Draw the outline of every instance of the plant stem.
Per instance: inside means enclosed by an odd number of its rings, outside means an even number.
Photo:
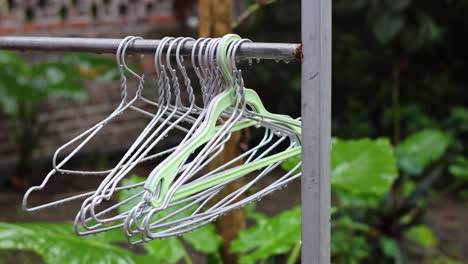
[[[247,20],[250,16],[256,12],[262,7],[272,4],[276,2],[276,0],[264,0],[262,1],[258,1],[257,3],[249,5],[246,11],[245,11],[239,16],[238,20],[233,22],[232,25],[233,28],[236,28]]]
[[[288,258],[287,263],[288,264],[292,264],[296,263],[301,251],[301,242],[299,241],[297,241],[291,253]]]
[[[395,65],[394,64],[392,75],[392,97],[393,129],[393,142],[394,144],[398,144],[400,140],[400,131],[401,129],[400,118],[401,120],[400,113],[400,66],[399,64]]]
[[[184,251],[184,255],[183,257],[186,264],[193,264],[192,260],[188,254],[187,250],[185,248]]]

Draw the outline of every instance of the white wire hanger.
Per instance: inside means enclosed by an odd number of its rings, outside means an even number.
[[[261,198],[300,176],[300,163],[287,173],[279,169],[281,164],[290,158],[301,155],[301,122],[288,116],[273,114],[267,111],[257,94],[253,90],[245,88],[241,70],[236,67],[236,52],[241,44],[248,41],[230,33],[220,39],[196,39],[190,59],[200,85],[203,106],[196,105],[196,97],[180,51],[186,41],[194,39],[165,37],[155,49],[154,61],[159,91],[159,95],[156,102],[142,96],[144,79],[125,64],[125,50],[137,37],[127,37],[121,43],[116,55],[122,75],[122,104],[106,120],[110,120],[127,109],[136,110],[152,118],[115,167],[105,171],[88,171],[83,174],[91,175],[106,174],[97,190],[77,195],[32,208],[26,207],[29,194],[36,190],[41,190],[55,172],[77,174],[81,171],[64,170],[60,168],[71,158],[67,157],[57,165],[54,157],[54,169],[52,174],[48,175],[41,186],[32,187],[25,195],[23,205],[28,210],[37,210],[77,199],[85,199],[75,218],[74,225],[75,232],[80,235],[92,234],[122,227],[131,244],[185,233],[200,227],[214,220],[221,215]],[[232,133],[250,127],[264,132],[259,143],[235,158],[210,171],[206,171],[207,165],[222,152]],[[161,157],[145,182],[123,186],[121,182],[138,164]],[[164,142],[168,134],[176,130],[185,134],[177,146],[161,150],[154,154],[150,153]],[[139,81],[136,97],[127,102],[125,70]],[[102,121],[65,145],[69,145],[83,138],[83,142],[72,153],[77,153],[86,142],[88,136],[93,137],[106,122]],[[138,190],[134,195],[116,203],[108,202],[120,192],[134,188]],[[132,103],[139,99],[157,108],[154,114],[138,108]],[[245,185],[226,193],[226,185],[240,178],[245,179]],[[187,92],[189,104],[184,104],[181,97],[180,76]],[[273,180],[266,180],[270,174],[275,176]]]

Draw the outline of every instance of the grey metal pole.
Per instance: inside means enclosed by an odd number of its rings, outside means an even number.
[[[303,137],[302,168],[302,257],[302,262],[307,264],[330,263],[330,156],[331,134],[331,0],[302,0],[302,36],[303,52],[302,75],[302,133]]]
[[[84,52],[101,53],[110,53],[115,54],[121,39],[89,38],[75,38],[53,37],[0,37],[0,50],[17,50],[58,51]],[[263,59],[288,60],[300,59],[301,49],[301,45],[292,43],[276,43],[246,42],[241,44],[237,53],[238,57],[242,58]],[[154,53],[156,48],[161,40],[136,40],[133,44],[128,47],[127,52],[132,53]],[[194,41],[187,41],[182,48],[181,53],[188,56],[193,48]]]

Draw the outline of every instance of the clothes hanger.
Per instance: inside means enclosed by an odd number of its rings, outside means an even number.
[[[100,212],[96,214],[94,211],[95,206],[100,203],[104,199],[109,199],[113,192],[104,194],[104,196],[96,195],[87,199],[84,204],[91,203],[88,205],[84,205],[82,209],[76,218],[75,226],[79,227],[80,223],[83,224],[91,221],[99,223],[98,225],[90,226],[86,226],[85,229],[90,230],[101,226],[100,224],[103,224],[115,221],[121,219],[124,214],[119,215],[105,219],[100,219],[96,216],[102,215],[116,208],[116,206],[113,206]],[[182,40],[178,45],[176,53],[176,57],[179,69],[183,72],[184,78],[188,78],[185,72],[185,68],[183,66],[181,62],[180,49],[183,44]],[[194,96],[191,96],[191,106],[187,110],[189,111],[178,119],[181,119],[173,123],[175,124],[180,121],[183,121],[184,117],[193,110],[194,100]],[[120,179],[113,181],[113,185],[111,189],[115,189],[117,183],[121,180]],[[169,63],[171,44],[167,53],[167,60]],[[185,80],[184,83],[188,86],[188,90],[192,89],[190,88],[190,81]],[[86,211],[90,210],[91,216],[90,218],[86,218]],[[83,232],[76,229],[79,234],[87,234],[90,232]],[[168,65],[169,70],[172,70],[170,63]],[[107,189],[109,186],[110,182],[107,180]],[[153,144],[146,149],[151,149],[155,142]],[[128,201],[124,201],[118,205],[120,205]],[[162,43],[160,47],[164,47]],[[161,60],[158,60],[160,64],[161,64]],[[177,78],[173,79],[173,80],[177,81]],[[145,156],[145,153],[141,154]]]
[[[211,49],[216,46],[219,41],[218,39],[209,39],[208,42],[205,54],[203,54],[205,58],[206,57],[212,55],[210,52]],[[204,74],[202,81],[207,80],[209,80],[210,75],[214,73],[214,71],[210,70],[207,68],[203,70]],[[198,57],[198,63],[203,62],[202,56],[202,47],[200,47]],[[203,119],[204,118],[204,114],[206,114],[206,109],[204,109],[202,113],[200,115],[199,121]],[[192,62],[194,65],[195,61],[196,60],[193,60],[196,48],[195,47],[192,51]],[[190,135],[189,134],[181,141],[181,145],[185,142]],[[216,154],[222,151],[223,144],[220,147],[215,153]],[[195,70],[199,69],[198,66],[193,65]],[[197,75],[201,77],[200,74],[201,71],[197,71]],[[191,130],[191,131],[195,131],[194,128],[196,128],[194,125]],[[207,64],[208,68],[209,67],[214,65]],[[198,40],[195,44],[199,43],[199,41]],[[210,60],[204,60],[207,62]],[[206,77],[208,77],[207,79],[203,79]],[[212,80],[216,78],[211,78],[211,80]],[[206,97],[204,98],[208,98],[210,97]],[[205,68],[204,66],[201,67]],[[138,226],[137,229],[139,229]]]
[[[294,149],[285,151],[282,153],[276,154],[264,159],[257,161],[225,171],[225,172],[210,178],[208,181],[203,181],[183,186],[174,197],[166,194],[170,193],[164,190],[164,182],[156,186],[158,193],[158,200],[152,198],[151,202],[154,207],[160,210],[168,205],[167,200],[162,200],[165,198],[174,198],[174,201],[182,200],[198,192],[234,179],[255,170],[296,155],[300,155],[300,147]],[[232,90],[229,93],[225,92],[223,96],[225,100],[223,106],[218,108],[212,106],[210,113],[216,112],[211,117],[208,128],[199,133],[197,139],[201,140],[185,148],[186,153],[181,152],[173,153],[176,156],[166,159],[173,161],[168,163],[168,167],[162,169],[164,175],[170,175],[174,168],[169,166],[178,162],[178,158],[183,157],[187,152],[191,152],[202,144],[215,133],[216,123],[213,117],[220,113],[224,109],[230,105],[230,101],[232,102],[233,95]],[[247,101],[256,108],[256,110],[264,116],[263,118],[273,117],[272,123],[281,123],[280,119],[287,121],[283,122],[299,135],[301,130],[295,126],[300,126],[300,122],[287,117],[268,113],[256,94],[252,91],[247,90]],[[146,182],[145,189],[150,191],[151,195],[154,195],[154,187],[150,185],[155,182],[151,180],[151,175]],[[237,128],[240,128],[251,126],[253,122],[246,122]],[[149,220],[152,216],[144,218]],[[226,46],[224,46],[224,52],[226,52]],[[292,127],[291,123],[297,125]],[[220,98],[218,102],[223,102]],[[146,225],[149,223],[146,220]],[[217,112],[213,110],[214,108]]]
[[[184,146],[183,149],[173,153],[169,158],[164,161],[168,161],[159,165],[159,174],[152,172],[145,184],[145,189],[153,192],[157,189],[157,185],[161,184],[161,192],[158,198],[151,198],[152,206],[159,207],[163,202],[163,200],[167,201],[167,196],[165,196],[174,177],[174,173],[182,161],[199,147],[209,141],[218,132],[216,128],[216,121],[222,112],[231,106],[234,96],[234,88],[222,93],[210,103],[208,120],[198,132],[196,138]],[[245,89],[245,100],[259,113],[265,118],[272,118],[271,123],[284,121],[288,124],[296,124],[298,125],[289,127],[300,134],[300,123],[293,119],[285,116],[269,113],[264,106],[257,94],[253,90]],[[241,37],[234,35],[226,35],[225,39],[218,56],[223,73],[229,77],[229,70],[225,59],[222,55],[227,53],[227,49],[230,42]],[[254,122],[245,122],[230,130],[235,131],[254,125]],[[300,152],[300,147],[296,150],[285,153],[285,159],[290,158]],[[234,176],[241,174],[245,171],[238,167]],[[261,162],[257,162],[258,166],[266,164]],[[257,168],[257,166],[250,165],[248,168]]]
[[[68,174],[93,175],[98,175],[106,173],[106,171],[89,171],[62,169],[74,156],[100,132],[103,127],[127,110],[135,108],[133,104],[137,101],[143,88],[144,78],[138,75],[138,86],[134,97],[130,100],[128,100],[127,85],[126,83],[127,79],[124,72],[124,67],[121,62],[121,53],[130,44],[137,39],[141,39],[140,37],[128,36],[121,41],[117,50],[116,55],[117,64],[121,75],[121,101],[117,107],[108,117],[66,143],[59,148],[58,148],[53,157],[53,168],[46,176],[40,185],[31,187],[24,195],[22,203],[23,209],[27,211],[35,211],[84,197],[89,193],[74,196],[32,207],[28,207],[28,200],[30,195],[34,192],[42,190],[47,184],[50,179],[57,173]],[[80,142],[76,148],[67,155],[64,159],[57,163],[57,158],[62,151],[72,145],[77,143]],[[156,155],[154,157],[150,157],[146,160],[160,156]]]
[[[181,102],[179,97],[180,93],[178,85],[178,80],[170,64],[171,48],[177,43],[177,54],[179,54],[180,49],[186,40],[182,38],[175,39],[166,37],[158,47],[155,58],[161,63],[161,53],[166,41],[171,42],[168,47],[167,58],[169,71],[172,72],[173,85],[176,97],[174,106],[167,117],[167,120],[163,121],[153,132],[149,133],[155,126],[158,120],[154,119],[145,129],[134,146],[138,146],[127,153],[131,155],[126,166],[118,172],[109,175],[103,182],[94,195],[86,200],[79,214],[82,218],[86,218],[86,213],[89,209],[92,219],[99,223],[106,223],[115,221],[115,217],[104,219],[99,219],[96,215],[94,208],[104,200],[108,200],[114,192],[119,182],[135,165],[139,163],[156,144],[165,138],[165,135],[179,123],[185,119],[192,111],[194,104],[194,96],[190,96],[191,105],[187,108],[185,113],[181,115],[164,130],[161,133],[161,129],[165,128],[168,119],[173,118]],[[166,84],[168,79],[164,67],[160,70],[156,62],[157,71],[160,77],[159,80],[164,80]],[[170,102],[170,90],[166,92],[167,97],[165,101]],[[168,103],[161,114],[170,108]],[[141,145],[138,144],[148,135],[149,135]],[[178,56],[178,67],[182,66]],[[185,81],[186,85],[191,83]],[[191,86],[186,88],[190,90]],[[155,139],[153,138],[159,136]]]

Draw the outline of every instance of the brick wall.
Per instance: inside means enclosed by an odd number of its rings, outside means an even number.
[[[173,31],[177,26],[176,20],[173,15],[173,1],[163,0],[65,0],[61,1],[49,0],[10,0],[0,2],[0,35],[73,36],[98,37],[120,37],[131,34],[144,36],[150,34]],[[48,102],[40,106],[37,112],[40,125],[45,128],[43,136],[40,140],[40,146],[33,155],[38,160],[50,161],[50,157],[58,147],[74,137],[105,118],[116,108],[120,101],[119,82],[88,82],[84,83],[88,93],[88,98],[84,101],[68,101],[51,98]],[[103,130],[83,151],[87,152],[121,150],[135,138],[142,130],[148,121],[141,114],[131,111],[127,111]],[[14,169],[17,159],[13,131],[14,124],[4,115],[0,113],[0,166],[3,176]],[[29,60],[34,61],[40,61],[59,58],[61,55],[30,52],[21,55]],[[142,67],[149,71],[152,67]],[[148,63],[142,62],[143,66]]]
[[[110,36],[119,36],[132,32],[144,35],[146,31],[164,30],[176,24],[173,11],[174,1],[169,0],[48,0],[10,0],[1,2],[0,27],[0,35],[10,35],[14,34],[29,35],[58,35],[95,36],[99,35]]]
[[[121,37],[127,35],[156,36],[177,30],[190,19],[193,27],[193,19],[196,15],[197,0],[36,0],[0,0],[0,35],[64,36],[97,37]],[[34,158],[50,163],[50,157],[58,147],[105,118],[116,108],[120,101],[119,82],[88,82],[84,84],[88,93],[88,100],[78,102],[50,99],[38,109],[38,119],[41,126],[45,127],[44,135],[40,140],[40,147],[35,151]],[[100,132],[98,137],[88,144],[83,153],[118,151],[125,149],[142,130],[149,120],[136,112],[128,111]],[[0,112],[0,170],[3,176],[14,169],[17,160],[14,138],[11,132],[14,125]],[[36,61],[60,58],[60,54],[30,52],[22,55],[29,60]],[[148,55],[141,63],[143,70],[151,76],[153,68],[151,59]],[[245,7],[240,0],[234,3],[234,15],[239,15]],[[154,96],[151,89],[145,88],[145,93]]]

